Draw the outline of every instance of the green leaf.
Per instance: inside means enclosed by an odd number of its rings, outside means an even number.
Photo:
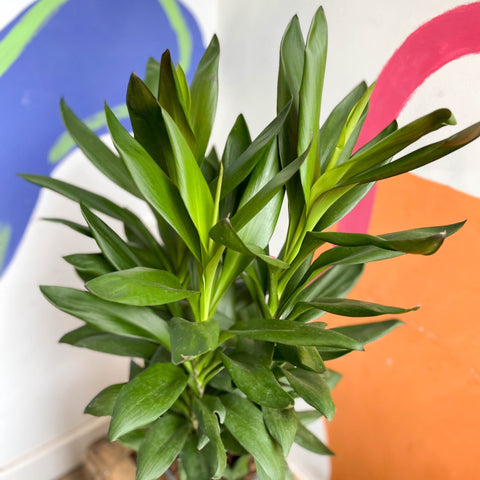
[[[108,178],[125,190],[136,196],[141,196],[121,158],[117,157],[72,111],[62,98],[60,105],[63,121],[67,130],[80,149],[96,168]]]
[[[322,417],[322,414],[316,410],[307,410],[305,411],[296,411],[296,416],[299,421],[300,422],[304,425],[308,425],[312,423]]]
[[[217,38],[215,34],[204,53],[199,63],[191,85],[191,117],[193,128],[197,141],[197,149],[196,156],[201,162],[205,153],[210,137],[216,111],[218,95],[218,67],[220,50]]]
[[[113,271],[113,268],[101,253],[95,253],[91,254],[74,254],[63,257],[65,261],[74,266],[77,271],[84,272],[94,277],[109,273]]]
[[[162,305],[168,303],[172,303],[185,298],[189,298],[199,294],[197,292],[184,289],[176,276],[167,271],[141,267],[114,272],[98,277],[90,281],[86,284],[87,288],[98,297],[114,302],[130,305],[145,306]]]
[[[244,116],[240,114],[237,118],[227,138],[222,158],[222,162],[225,169],[230,168],[240,155],[248,148],[251,143],[251,137]]]
[[[187,439],[189,431],[189,427],[185,420],[175,415],[167,414],[156,421],[149,430],[144,441],[140,447],[138,454],[136,480],[155,480],[163,474],[171,465],[182,449]]]
[[[69,337],[67,336],[62,337],[62,343],[70,343],[77,347],[85,348],[100,352],[121,356],[149,359],[154,353],[159,345],[147,340],[127,337],[106,333],[100,333],[95,335],[87,335],[83,338],[78,340],[73,343],[68,341]]]
[[[333,455],[333,452],[319,439],[309,430],[303,425],[299,423],[295,438],[295,443],[308,450],[321,455]]]
[[[231,164],[225,168],[222,192],[222,198],[226,197],[232,191],[248,176],[262,156],[262,152],[278,134],[285,120],[291,106],[291,102],[289,102],[277,116],[258,136],[238,158]],[[308,145],[308,143],[302,151],[302,153]]]
[[[403,322],[396,320],[385,320],[387,321],[373,322],[334,328],[333,330],[355,339],[363,344],[367,344],[384,336],[399,326],[403,325]]]
[[[121,239],[110,227],[84,205],[81,205],[81,211],[95,239],[103,254],[114,267],[119,270],[126,269],[142,265],[140,260],[126,242]]]
[[[253,455],[256,463],[264,472],[269,480],[285,480],[285,464],[282,453],[280,449],[270,436],[264,424],[262,414],[250,401],[235,394],[228,394],[221,397],[222,402],[225,406],[227,410],[225,421],[225,426],[245,449]]]
[[[213,214],[214,208],[213,199],[207,184],[192,152],[181,132],[173,120],[167,112],[163,111],[163,116],[172,148],[175,162],[175,182],[191,218],[199,233],[203,245],[207,250],[208,234],[213,222]]]
[[[321,357],[315,347],[295,346],[278,344],[275,351],[285,360],[295,366],[305,369],[320,373],[325,371],[325,366]]]
[[[185,471],[186,477],[179,475],[186,480],[211,480],[213,472],[212,458],[215,454],[211,455],[212,448],[210,444],[199,450],[198,443],[198,435],[192,431],[187,437],[179,456],[180,462],[180,468]]]
[[[279,444],[282,448],[283,454],[286,458],[294,441],[296,434],[298,422],[293,408],[279,409],[275,409],[266,407],[262,407],[264,420],[268,430],[272,436]]]
[[[337,372],[330,369],[326,369],[328,370],[322,374],[322,378],[324,379],[330,390],[332,390],[338,383],[341,380],[342,376],[341,374]]]
[[[200,260],[200,254],[198,240],[198,236],[186,210],[181,197],[176,187],[140,144],[134,139],[130,135],[115,117],[107,105],[105,108],[108,126],[115,145],[125,162],[136,184],[146,199],[159,214],[177,231],[192,253]]]
[[[324,324],[319,323],[301,324],[287,320],[265,319],[259,319],[242,322],[238,322],[228,331],[239,336],[243,336],[257,340],[265,341],[297,346],[321,346],[336,347],[357,350],[363,350],[362,344],[356,341],[331,330],[324,330]]]
[[[84,413],[99,417],[104,416],[111,416],[113,411],[114,405],[121,389],[126,383],[122,383],[120,384],[114,384],[107,387],[97,394],[89,403],[85,408]]]
[[[202,430],[215,447],[216,455],[216,468],[212,478],[217,479],[221,478],[226,467],[227,463],[227,459],[224,445],[222,441],[218,417],[200,400],[194,399],[194,407]]]
[[[172,358],[173,363],[178,364],[191,359],[203,353],[214,350],[218,346],[219,336],[219,326],[215,320],[211,320],[198,323],[189,321],[182,318],[174,317],[169,322]]]
[[[146,429],[139,429],[128,433],[128,434],[124,435],[117,440],[128,448],[136,452],[137,453],[145,438],[147,431]]]
[[[192,131],[190,123],[187,117],[188,113],[184,109],[182,87],[179,82],[177,76],[170,54],[168,49],[162,55],[160,68],[159,101],[163,112],[167,112],[177,126],[192,152],[196,151],[196,142],[194,133]]]
[[[306,302],[307,305],[319,310],[341,316],[356,317],[361,317],[376,316],[386,314],[400,314],[418,310],[419,306],[407,309],[383,305],[351,299],[325,297],[321,297],[313,302]],[[302,306],[306,304],[302,302],[296,305]]]
[[[156,363],[150,366],[123,387],[118,396],[113,413],[109,431],[109,440],[113,441],[125,434],[138,428],[149,424],[168,411],[187,385],[187,377],[182,368],[166,363]],[[149,444],[148,435],[144,445]]]
[[[293,400],[291,396],[285,392],[277,381],[268,364],[263,363],[258,357],[251,355],[246,356],[243,354],[232,354],[228,356],[222,353],[222,360],[230,375],[235,383],[247,396],[252,401],[266,407],[277,408],[286,408],[292,404]]]
[[[103,300],[87,292],[64,287],[42,286],[40,288],[45,298],[57,308],[86,322],[88,325],[108,333],[146,338],[154,340],[169,348],[170,343],[168,329],[165,321],[148,308],[120,305]]]
[[[459,222],[459,223],[448,225],[415,229],[378,236],[356,233],[326,232],[309,232],[309,235],[313,238],[341,246],[365,246],[372,245],[380,248],[412,254],[430,255],[436,252],[440,247],[449,232],[457,231],[463,226],[465,222]]]
[[[232,226],[238,231],[246,225],[254,216],[258,214],[277,193],[282,190],[283,187],[299,169],[308,154],[309,148],[303,154],[278,173],[259,190],[242,206],[238,210],[231,219]]]
[[[321,146],[320,153],[320,167],[322,172],[324,172],[331,158],[339,147],[338,143],[340,139],[346,123],[353,108],[365,93],[367,89],[366,82],[361,82],[344,98],[340,102],[332,111],[321,128],[319,140]]]
[[[101,196],[62,181],[47,176],[29,175],[22,174],[21,177],[32,183],[51,190],[76,202],[83,204],[90,209],[96,210],[121,221],[129,225],[130,229],[134,229],[147,240],[154,249],[157,244],[154,238],[137,216],[127,209],[120,207],[111,201]]]
[[[299,396],[325,416],[328,420],[332,420],[335,410],[335,406],[331,397],[330,390],[325,381],[320,374],[296,368],[291,370],[283,369],[282,370],[291,386]]]
[[[217,242],[224,245],[228,248],[245,255],[253,257],[254,256],[259,258],[263,261],[277,268],[288,268],[288,264],[282,261],[267,255],[261,248],[256,245],[248,245],[243,242],[235,231],[229,219],[222,219],[210,230],[210,237]]]
[[[393,161],[386,165],[375,167],[348,178],[338,186],[342,186],[360,183],[366,183],[392,177],[405,173],[430,163],[468,144],[480,136],[480,122],[469,127],[446,139],[424,147]]]
[[[93,237],[93,236],[89,229],[85,226],[69,220],[58,218],[42,218],[42,220],[54,223],[58,223],[67,226],[73,230],[79,233],[88,237]]]
[[[133,72],[129,81],[126,100],[130,118],[135,138],[143,147],[150,156],[164,172],[168,172],[173,164],[173,156],[161,111],[161,108],[156,98],[156,93],[154,94],[146,84]]]
[[[147,62],[145,74],[144,81],[151,93],[156,97],[158,93],[160,72],[160,63],[152,57],[150,57]]]
[[[302,83],[300,92],[298,154],[299,155],[305,151],[313,138],[312,146],[305,162],[300,171],[305,200],[309,203],[311,187],[319,173],[319,144],[316,132],[318,131],[326,60],[328,38],[326,21],[323,9],[319,8],[315,14],[311,24],[306,43]]]

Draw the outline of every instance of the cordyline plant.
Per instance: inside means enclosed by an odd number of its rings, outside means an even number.
[[[99,252],[65,256],[85,283],[86,291],[54,286],[42,286],[43,295],[56,307],[84,321],[85,325],[65,335],[60,342],[132,358],[129,382],[108,386],[91,401],[85,412],[99,416],[111,416],[109,440],[118,440],[138,451],[137,480],[155,480],[178,458],[184,479],[239,478],[244,462],[226,462],[232,456],[253,455],[260,480],[284,480],[289,473],[284,460],[293,442],[321,455],[332,453],[303,424],[313,414],[295,411],[294,400],[300,397],[330,421],[335,409],[330,392],[340,376],[323,363],[357,350],[401,324],[395,319],[330,329],[322,322],[309,322],[326,312],[351,318],[403,313],[411,310],[344,298],[358,280],[366,263],[407,254],[432,254],[461,224],[416,229],[377,236],[324,231],[350,212],[377,180],[398,175],[436,160],[470,142],[480,134],[479,123],[439,142],[391,159],[422,136],[455,121],[448,109],[437,110],[403,127],[394,122],[355,153],[351,153],[366,117],[371,89],[362,82],[337,105],[319,130],[319,117],[326,56],[327,28],[322,8],[316,14],[305,42],[296,16],[290,23],[281,42],[278,84],[278,116],[252,141],[243,116],[236,119],[220,159],[214,148],[206,156],[217,103],[219,44],[214,37],[200,62],[190,87],[180,66],[174,66],[167,50],[159,63],[149,61],[145,82],[132,74],[126,99],[134,134],[133,138],[106,105],[108,126],[118,155],[109,150],[62,101],[61,108],[66,128],[89,160],[106,176],[128,192],[146,202],[155,216],[158,232],[154,234],[135,213],[102,196],[53,178],[28,175],[23,177],[78,202],[87,225],[52,218],[95,240]],[[277,259],[269,255],[269,246],[285,195],[288,201],[288,232]],[[124,224],[122,236],[97,215],[101,213]],[[314,252],[323,245],[331,245],[313,261]]]

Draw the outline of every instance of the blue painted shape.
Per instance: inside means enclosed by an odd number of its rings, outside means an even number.
[[[105,99],[112,106],[124,103],[129,74],[134,71],[143,76],[147,60],[151,56],[158,59],[166,48],[170,49],[175,62],[178,58],[177,39],[158,0],[70,0],[57,12],[28,45],[20,57],[0,79],[0,162],[2,174],[0,178],[0,223],[11,227],[11,235],[3,266],[9,263],[20,241],[38,196],[38,188],[17,177],[16,173],[31,173],[49,175],[54,166],[48,162],[48,151],[64,130],[59,111],[59,100],[62,96],[81,119],[100,111]],[[196,66],[204,50],[198,26],[189,12],[182,6],[182,12],[187,22],[193,39],[192,66]],[[18,20],[16,19],[0,33],[2,39]]]

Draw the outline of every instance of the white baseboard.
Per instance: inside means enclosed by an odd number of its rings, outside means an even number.
[[[90,419],[80,427],[73,431],[39,449],[32,452],[11,464],[0,469],[0,480],[24,480],[28,479],[43,480],[54,480],[78,466],[82,461],[87,447],[97,439],[106,434],[108,424],[107,419],[96,419]]]

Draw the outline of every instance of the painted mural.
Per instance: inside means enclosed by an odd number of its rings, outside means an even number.
[[[26,172],[47,175],[75,146],[63,128],[59,108],[59,101],[62,96],[81,119],[99,134],[106,131],[102,108],[105,100],[113,107],[116,114],[126,122],[127,113],[124,103],[127,82],[132,69],[142,76],[149,56],[159,59],[162,52],[169,47],[174,62],[179,62],[187,73],[192,72],[203,51],[199,29],[193,16],[175,0],[143,0],[139,3],[128,0],[38,0],[25,10],[0,32],[0,162],[2,174],[0,180],[0,274],[10,262],[19,244],[37,199],[38,189],[18,177],[17,173]]]

